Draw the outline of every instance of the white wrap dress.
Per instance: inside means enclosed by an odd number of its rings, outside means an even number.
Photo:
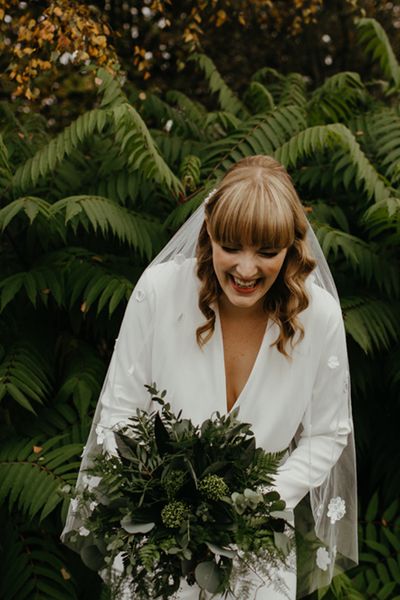
[[[272,344],[278,336],[278,327],[272,322],[268,323],[253,369],[235,405],[239,407],[239,419],[251,423],[258,445],[270,452],[285,450],[296,436],[296,446],[280,467],[274,484],[289,508],[293,509],[311,487],[320,485],[346,445],[352,422],[343,393],[344,382],[348,375],[345,335],[340,308],[335,300],[324,290],[313,283],[310,275],[307,285],[310,301],[308,308],[299,315],[306,335],[292,350],[290,359],[282,355]],[[198,306],[199,281],[195,273],[194,259],[179,263],[172,261],[147,269],[133,292],[125,314],[101,398],[101,415],[98,429],[110,446],[114,443],[109,428],[125,421],[137,408],[150,409],[150,399],[143,385],[155,382],[159,390],[166,389],[168,401],[175,412],[182,410],[182,416],[200,424],[215,411],[227,412],[226,386],[222,334],[217,308],[215,332],[202,350],[198,347],[195,334],[197,327],[206,321]],[[285,597],[267,583],[257,592],[256,600],[280,600],[286,597],[294,599],[296,595],[296,576],[293,570],[284,574],[288,591]],[[177,596],[178,600],[198,600],[199,588],[183,585]],[[314,458],[310,464],[310,449]]]

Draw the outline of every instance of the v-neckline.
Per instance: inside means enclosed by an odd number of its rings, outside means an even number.
[[[217,370],[220,374],[222,371],[222,386],[224,402],[224,412],[228,415],[236,408],[241,405],[239,403],[250,383],[254,375],[266,338],[267,334],[273,323],[269,318],[267,321],[262,339],[255,359],[252,368],[246,381],[241,391],[236,400],[230,409],[228,409],[228,404],[227,383],[225,361],[225,353],[220,312],[217,302],[215,308],[216,320],[216,327],[215,327],[218,338],[219,351],[218,353],[222,362],[221,368]]]

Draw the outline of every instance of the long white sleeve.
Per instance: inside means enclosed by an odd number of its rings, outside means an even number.
[[[352,428],[352,421],[349,413],[347,387],[348,383],[348,364],[344,328],[339,306],[329,314],[326,330],[315,332],[320,338],[317,343],[322,341],[322,349],[313,387],[312,397],[302,420],[302,431],[297,446],[285,462],[279,469],[275,482],[276,487],[287,504],[288,508],[293,509],[309,490],[320,485],[326,478],[331,468],[337,461],[347,443],[347,438]]]
[[[100,418],[96,431],[105,448],[111,452],[115,448],[114,437],[110,429],[118,423],[125,423],[129,417],[133,415],[138,407],[144,409],[149,405],[150,397],[144,385],[152,383],[151,376],[151,361],[154,307],[154,295],[146,271],[142,276],[132,294],[127,306],[108,371],[99,400],[100,406]]]

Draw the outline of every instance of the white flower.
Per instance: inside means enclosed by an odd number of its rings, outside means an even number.
[[[90,530],[83,526],[81,526],[78,531],[79,534],[84,537],[88,536],[90,534]]]
[[[97,435],[97,443],[98,445],[102,445],[105,439],[104,429],[102,425],[98,424],[95,431]]]
[[[331,355],[328,360],[328,366],[330,369],[334,369],[338,367],[339,365],[339,361],[337,356],[335,355]]]
[[[172,119],[168,119],[164,126],[164,130],[167,132],[171,132],[169,131],[171,130],[173,125],[173,121]]]
[[[339,520],[344,516],[346,512],[346,508],[345,501],[339,496],[338,496],[331,499],[329,503],[328,508],[327,516],[330,517],[331,523],[332,524]]]
[[[90,511],[94,511],[96,507],[98,504],[98,502],[96,501],[91,501],[89,505],[89,509]]]
[[[324,571],[326,571],[328,566],[331,562],[331,559],[327,551],[324,547],[320,547],[317,551],[316,556],[316,563],[319,568]]]

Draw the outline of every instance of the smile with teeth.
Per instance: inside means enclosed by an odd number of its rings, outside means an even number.
[[[232,278],[235,285],[240,288],[245,289],[251,289],[256,287],[258,280],[259,279],[257,279],[250,281],[245,281],[233,275],[231,275]]]

